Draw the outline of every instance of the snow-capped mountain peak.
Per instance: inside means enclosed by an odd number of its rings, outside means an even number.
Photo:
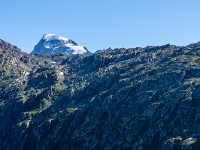
[[[91,54],[87,49],[86,47],[80,46],[76,43],[70,39],[54,34],[44,34],[40,41],[39,42],[34,48],[34,49],[31,53],[31,54],[40,53],[46,53],[50,54],[61,53],[65,53],[69,55],[78,54]]]
[[[42,38],[42,39],[47,41],[58,40],[69,41],[69,39],[61,36],[59,36],[55,34],[44,34]]]

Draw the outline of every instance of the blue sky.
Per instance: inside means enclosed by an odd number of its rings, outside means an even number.
[[[127,48],[133,48],[138,46],[143,47],[150,45],[162,45],[168,43],[178,45],[185,45],[200,41],[200,12],[199,8],[200,4],[200,0],[122,0],[44,0],[8,0],[0,2],[0,38],[16,45],[24,51],[30,53],[43,35],[45,33],[51,33],[60,35],[69,38],[73,40],[82,46],[86,46],[89,50],[93,52],[99,49],[109,48],[107,47],[118,48],[124,47]]]

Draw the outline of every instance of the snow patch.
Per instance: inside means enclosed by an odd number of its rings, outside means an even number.
[[[87,50],[83,47],[82,46],[78,46],[71,44],[65,44],[66,47],[68,47],[73,51],[72,54],[82,54],[87,53]]]
[[[64,73],[62,72],[60,72],[60,75],[64,76]]]
[[[69,41],[69,39],[61,36],[59,36],[55,34],[44,34],[43,38],[41,39],[48,41],[56,40],[60,40]]]
[[[70,46],[74,46],[74,44],[68,43],[64,45],[68,47]]]
[[[56,47],[59,46],[55,43],[47,42],[45,44],[45,48],[51,49]]]

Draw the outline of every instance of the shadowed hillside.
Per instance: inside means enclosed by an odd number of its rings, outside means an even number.
[[[76,55],[70,56],[60,53],[51,55],[47,54],[28,54],[23,52],[15,46],[0,39],[0,118],[2,121],[0,125],[0,149],[22,149],[26,150],[45,149],[137,149],[167,150],[172,149],[200,149],[200,68],[200,43],[191,44],[185,47],[178,47],[173,45],[153,46],[149,46],[145,48],[115,49],[92,55]]]

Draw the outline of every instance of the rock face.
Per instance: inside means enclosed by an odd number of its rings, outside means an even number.
[[[32,50],[31,54],[42,53],[53,54],[60,53],[64,53],[68,55],[79,54],[90,54],[86,47],[78,46],[75,42],[70,39],[66,38],[53,34],[44,34],[44,35],[37,45],[35,46],[33,52]]]
[[[27,150],[44,149],[57,149],[61,150],[68,149],[134,149],[171,150],[178,149],[182,150],[195,149],[200,149],[200,72],[200,43],[192,44],[185,47],[178,47],[170,44],[154,47],[149,46],[145,48],[116,49],[93,55],[74,55],[70,56],[61,53],[52,55],[46,54],[38,54],[30,55],[23,52],[16,47],[0,39],[0,120],[2,120],[0,127],[0,149],[6,149],[10,150],[21,149]]]
[[[95,54],[96,54],[108,51],[112,50],[112,48],[110,46],[109,48],[101,50],[101,49],[96,51]]]

